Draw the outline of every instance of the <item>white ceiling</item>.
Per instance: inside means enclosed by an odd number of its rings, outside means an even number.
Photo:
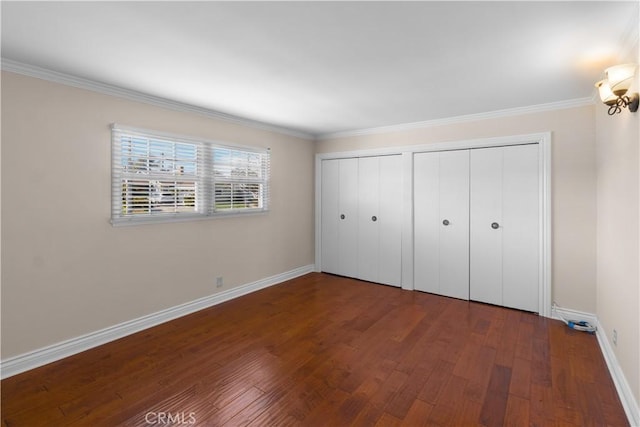
[[[236,2],[2,2],[2,58],[213,110],[315,135],[409,123],[592,97],[594,82],[600,78],[605,67],[616,63],[625,38],[638,36],[638,1],[622,2]]]

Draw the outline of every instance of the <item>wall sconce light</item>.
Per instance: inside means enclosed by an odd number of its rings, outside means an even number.
[[[630,112],[637,112],[639,104],[639,97],[638,93],[627,93],[632,84],[635,76],[636,64],[622,64],[605,69],[606,78],[594,84],[598,89],[600,97],[603,103],[609,106],[608,113],[610,115],[622,112],[622,108],[628,108]]]

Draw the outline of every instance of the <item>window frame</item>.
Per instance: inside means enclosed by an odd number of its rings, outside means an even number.
[[[265,213],[269,211],[270,193],[270,148],[254,147],[209,140],[122,125],[113,122],[111,126],[111,149],[112,153],[111,166],[111,224],[115,226],[200,220],[220,217],[239,216]],[[244,206],[225,208],[219,208],[216,204],[216,185],[222,182],[231,182],[245,185],[249,184],[259,188],[257,196],[251,195],[257,202],[257,206]],[[151,164],[153,157],[149,154],[128,157],[123,152],[123,145],[128,141],[130,147],[134,146],[134,139],[144,151],[144,139],[147,145],[147,153],[150,153],[152,144],[172,147],[174,155],[167,161],[174,166],[170,168],[162,167],[152,170]],[[222,177],[214,172],[221,167],[220,162],[216,162],[216,150],[245,154],[247,158],[245,177],[232,177],[232,163],[221,165],[229,170],[229,176]],[[174,212],[160,211],[153,212],[152,207],[158,208],[158,204],[163,204],[164,193],[160,190],[160,201],[152,201],[151,182],[155,185],[174,185],[173,193],[174,203],[164,204]],[[193,211],[181,211],[179,209],[192,206],[178,203],[179,193],[176,189],[179,183],[194,183],[194,192]],[[124,199],[129,200],[135,192],[136,185],[140,188],[147,187],[138,197],[147,198],[146,202],[142,202],[139,209],[147,209],[147,212],[125,213],[125,210],[134,208],[136,203],[127,204]],[[195,150],[195,158],[181,159],[175,155],[179,145],[184,150]],[[175,165],[179,164],[188,165],[189,169],[194,168],[196,172],[184,174],[184,169]],[[141,169],[134,172],[126,166],[136,163],[142,164]],[[132,193],[125,193],[123,187],[134,180]],[[242,159],[236,156],[234,161],[242,167]],[[253,158],[253,168],[247,163]]]

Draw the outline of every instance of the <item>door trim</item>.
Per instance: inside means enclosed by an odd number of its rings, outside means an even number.
[[[321,162],[326,159],[353,158],[399,154],[403,156],[403,175],[402,238],[402,289],[414,290],[413,263],[413,157],[414,153],[434,151],[444,151],[528,144],[539,144],[540,214],[539,251],[540,255],[539,278],[539,314],[546,317],[551,317],[552,287],[552,256],[551,155],[552,136],[551,132],[498,137],[442,142],[417,145],[379,148],[340,152],[318,153],[315,157],[315,269],[320,272],[322,263],[321,250]]]

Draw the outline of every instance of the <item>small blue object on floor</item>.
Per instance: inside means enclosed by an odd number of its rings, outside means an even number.
[[[570,328],[575,330],[587,332],[591,334],[595,334],[596,330],[596,327],[589,324],[588,322],[584,321],[575,322],[573,321],[567,321],[566,323]]]

